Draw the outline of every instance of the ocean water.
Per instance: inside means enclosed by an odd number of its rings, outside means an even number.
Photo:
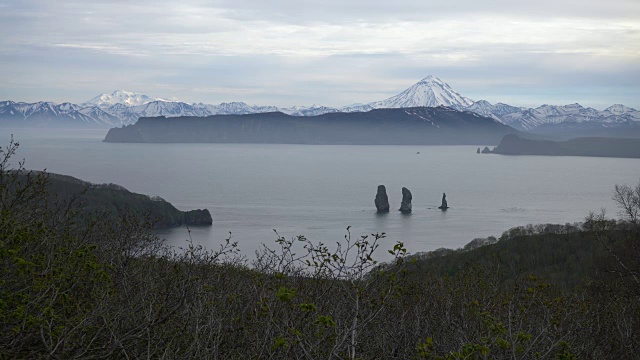
[[[590,211],[599,212],[603,207],[611,217],[619,211],[611,198],[614,184],[637,185],[640,175],[640,159],[479,155],[475,146],[358,146],[243,144],[122,144],[102,142],[106,130],[14,130],[0,129],[0,144],[6,146],[12,132],[21,145],[16,159],[25,159],[27,168],[71,175],[95,183],[116,183],[134,192],[160,196],[182,210],[208,208],[213,216],[213,227],[191,227],[192,242],[214,249],[231,234],[245,255],[251,257],[261,243],[271,245],[276,238],[273,230],[286,237],[304,235],[312,241],[330,244],[343,240],[349,225],[352,237],[385,231],[382,248],[391,248],[396,241],[402,241],[410,253],[462,246],[477,237],[497,236],[511,227],[533,223],[563,223],[581,221]],[[386,185],[392,210],[389,214],[377,214],[373,201],[379,184]],[[190,234],[185,227],[159,231],[160,235],[173,245],[184,246]],[[398,212],[403,186],[411,190],[413,197],[413,213],[407,216]],[[450,209],[444,213],[438,209],[443,191],[447,194]]]

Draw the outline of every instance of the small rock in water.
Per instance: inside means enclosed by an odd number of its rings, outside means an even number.
[[[444,211],[445,211],[449,208],[448,205],[446,198],[446,194],[444,192],[442,198],[442,203],[440,207],[437,207],[440,209]]]

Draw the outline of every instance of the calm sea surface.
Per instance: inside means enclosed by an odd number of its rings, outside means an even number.
[[[353,235],[359,236],[376,232],[387,232],[383,246],[388,247],[401,240],[411,253],[442,248],[458,248],[476,237],[497,236],[511,227],[533,223],[561,223],[581,221],[590,211],[598,212],[604,207],[614,217],[618,210],[611,198],[614,184],[637,185],[640,174],[640,159],[478,155],[474,146],[344,146],[229,144],[119,144],[102,142],[106,130],[0,130],[0,144],[6,146],[12,132],[21,145],[17,158],[25,158],[27,168],[71,175],[95,183],[117,183],[134,192],[160,196],[182,210],[208,208],[213,215],[213,227],[192,228],[191,235],[195,243],[216,248],[231,232],[245,254],[251,256],[261,243],[273,244],[275,228],[281,236],[291,237],[302,234],[314,241],[333,243],[344,238],[346,226],[351,226]],[[377,214],[373,202],[379,183],[386,186],[393,211],[400,207],[402,186],[409,188],[413,195],[413,214],[403,215],[396,211],[383,215]],[[188,235],[185,227],[160,232],[171,244],[184,245]],[[444,213],[437,209],[443,192],[447,194],[450,210]]]

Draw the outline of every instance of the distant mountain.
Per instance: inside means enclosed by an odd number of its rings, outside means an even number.
[[[0,125],[24,127],[94,127],[117,126],[122,124],[121,120],[116,116],[110,114],[96,106],[84,107],[79,105],[68,103],[57,104],[50,102],[44,102],[28,103],[8,101],[2,101],[0,104]]]
[[[467,107],[459,108],[461,110],[470,111],[476,113],[480,115],[491,117],[497,120],[502,122],[501,117],[508,114],[513,113],[519,112],[527,110],[527,108],[521,107],[516,107],[502,103],[498,103],[494,105],[485,100],[482,100],[475,102],[468,106]]]
[[[516,129],[536,132],[536,129],[542,127],[547,130],[555,128],[560,128],[569,123],[574,124],[574,128],[591,128],[595,126],[607,128],[625,126],[631,123],[640,122],[640,111],[618,104],[612,106],[602,111],[591,108],[586,108],[577,103],[562,106],[544,105],[534,108],[515,107],[500,103],[493,105],[485,100],[480,100],[461,110],[470,111],[493,118]]]
[[[428,107],[393,109],[376,109],[368,112],[330,113],[310,117],[293,116],[279,112],[239,115],[214,115],[206,117],[181,117],[177,118],[155,117],[144,117],[139,119],[136,124],[110,130],[105,138],[106,142],[192,143],[276,143],[299,144],[342,144],[397,145],[470,144],[479,145],[496,144],[506,134],[519,132],[492,119],[469,112],[461,112],[448,107]]]
[[[461,95],[455,91],[446,83],[436,77],[430,75],[399,94],[385,100],[373,102],[363,105],[340,108],[343,111],[349,112],[354,111],[367,111],[372,109],[387,108],[433,107],[442,106],[452,107],[458,109],[464,108],[473,104],[473,101]]]
[[[40,102],[31,104],[8,101],[0,102],[0,126],[112,127],[133,124],[141,117],[167,116],[165,117],[232,115],[278,112],[294,116],[315,116],[332,113],[357,112],[366,112],[374,109],[446,106],[461,111],[466,111],[490,118],[519,130],[553,135],[557,133],[601,135],[614,136],[626,136],[637,132],[625,133],[624,129],[640,126],[640,111],[618,104],[601,111],[576,104],[559,106],[553,105],[543,105],[536,108],[517,107],[502,103],[492,104],[485,100],[474,101],[460,94],[439,78],[429,75],[402,92],[385,100],[371,102],[366,104],[355,104],[339,108],[316,105],[285,108],[252,105],[242,102],[229,102],[216,105],[200,103],[189,103],[152,97],[147,95],[120,90],[107,94],[102,94],[80,105],[67,103],[59,104],[48,102]]]
[[[88,106],[96,105],[104,109],[116,104],[123,104],[129,106],[134,106],[143,105],[150,102],[159,101],[169,102],[171,100],[165,100],[158,98],[152,97],[142,94],[130,92],[123,90],[118,90],[108,94],[101,94],[85,102],[83,105]]]

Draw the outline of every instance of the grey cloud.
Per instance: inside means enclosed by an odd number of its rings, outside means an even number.
[[[307,0],[303,1],[293,0],[221,0],[213,2],[211,6],[227,9],[229,16],[243,19],[268,18],[286,22],[311,22],[315,21],[326,22],[359,21],[393,21],[397,20],[426,21],[444,16],[448,17],[469,14],[501,14],[543,18],[554,17],[622,17],[637,18],[640,11],[640,2],[633,0],[620,0],[604,2],[600,0],[566,1],[548,0],[526,1],[502,0],[459,0],[455,1],[427,0],[420,1],[410,0],[379,1],[363,0]]]
[[[438,75],[468,97],[527,105],[541,101],[553,103],[584,101],[599,106],[616,101],[640,108],[640,53],[636,44],[640,43],[640,2],[620,0],[606,2],[596,1],[459,1],[449,5],[444,2],[399,0],[386,2],[330,0],[320,1],[159,1],[0,1],[0,66],[8,73],[0,89],[0,97],[18,100],[85,100],[98,93],[122,88],[164,97],[206,102],[237,101],[285,106],[316,103],[334,106],[376,100],[392,95],[428,74]]]

